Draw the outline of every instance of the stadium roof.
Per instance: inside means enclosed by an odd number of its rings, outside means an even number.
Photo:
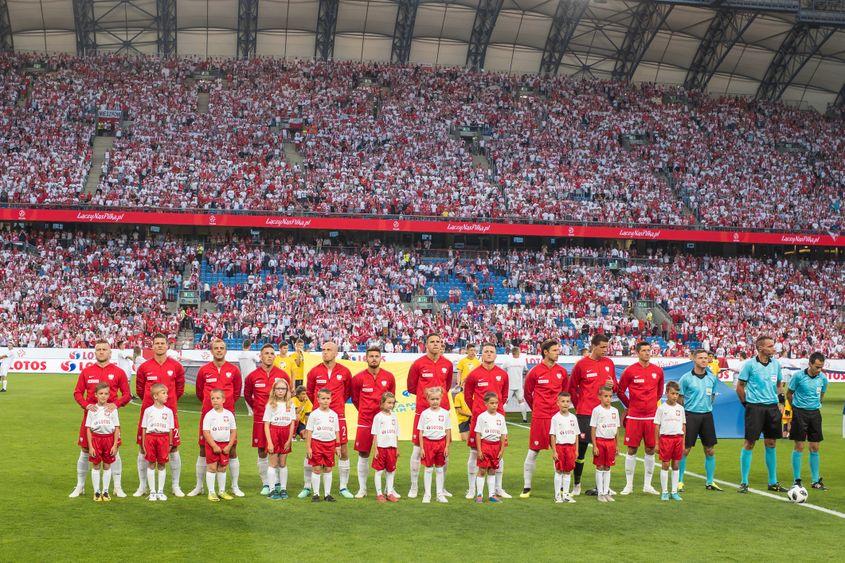
[[[476,66],[487,70],[519,73],[547,71],[587,76],[685,84],[718,94],[749,95],[824,108],[830,103],[845,98],[845,7],[843,0],[765,0],[655,0],[646,2],[617,0],[31,0],[0,0],[0,45],[14,50],[84,53],[94,50],[227,57],[250,55],[305,58],[324,55],[343,60],[404,61],[427,64]]]

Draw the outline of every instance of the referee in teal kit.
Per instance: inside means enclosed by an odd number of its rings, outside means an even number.
[[[801,485],[801,474],[802,460],[805,441],[809,446],[809,457],[812,480],[812,488],[818,490],[827,490],[820,476],[820,467],[819,446],[823,439],[821,405],[829,383],[823,372],[825,357],[819,352],[815,352],[809,356],[808,368],[796,373],[789,381],[787,396],[793,409],[793,419],[789,437],[795,444],[792,456],[793,476],[796,485]]]
[[[774,340],[768,336],[759,336],[755,342],[757,355],[744,363],[738,378],[736,392],[745,408],[744,424],[745,422],[744,443],[740,458],[741,481],[738,493],[747,493],[754,445],[762,432],[765,446],[765,460],[768,473],[768,491],[786,492],[777,479],[776,441],[782,434],[781,419],[785,397],[783,391],[781,364],[774,357]]]

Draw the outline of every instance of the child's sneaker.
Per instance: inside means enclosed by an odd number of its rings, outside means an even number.
[[[167,501],[168,499],[168,497],[163,493],[157,493],[157,499],[160,501]]]
[[[600,502],[607,503],[608,501],[606,496],[604,495],[597,495],[597,500]]]
[[[281,498],[280,493],[281,492],[275,489],[266,497],[271,500],[280,500]]]
[[[298,494],[297,498],[300,499],[304,499],[310,497],[308,496],[312,496],[312,492],[310,488],[303,488],[301,492]]]
[[[219,502],[220,500],[216,493],[212,492],[210,492],[207,497],[209,501],[215,502]]]
[[[382,494],[378,494],[380,495],[377,495],[376,499],[378,503],[386,503],[387,501],[386,497]]]
[[[564,502],[563,498],[563,494],[559,491],[555,494],[554,502],[557,503],[562,503]]]
[[[576,503],[575,499],[569,494],[568,493],[564,493],[562,497],[564,503]]]
[[[336,502],[336,500],[330,495],[326,495],[323,499],[327,502]]]
[[[422,499],[422,503],[427,504],[431,502],[431,497],[430,495],[426,495],[424,494]],[[413,497],[412,497],[409,493],[409,498],[415,498]]]
[[[157,493],[153,492],[151,492],[148,498],[148,501],[158,501],[158,497]]]
[[[612,495],[612,494],[608,495],[605,495],[606,497],[607,502],[615,502],[615,500]]]
[[[110,497],[108,492],[104,492],[101,494],[101,498],[103,502],[109,502],[111,501],[111,497]]]
[[[483,496],[480,495],[475,497],[475,502],[479,504],[483,503]]]
[[[436,499],[438,503],[448,503],[448,499],[445,494],[441,494]]]
[[[220,499],[224,500],[229,501],[234,499],[234,497],[227,492],[225,491],[221,491],[218,495]]]
[[[318,494],[314,494],[312,497],[312,502],[316,503],[322,501],[322,499]]]
[[[498,497],[494,495],[495,496],[490,496],[488,499],[489,502],[494,503],[501,503],[502,501]]]
[[[271,488],[267,485],[263,485],[260,491],[260,495],[263,496],[270,496],[271,492]]]
[[[387,499],[388,502],[396,503],[399,499],[399,495],[398,495],[394,493],[390,493],[392,494],[388,494]]]
[[[93,499],[96,502],[101,502],[102,500],[101,494],[99,492],[95,492]]]
[[[681,501],[683,500],[679,495],[678,493],[672,493],[670,496],[671,499],[675,501]]]
[[[279,493],[279,499],[284,500],[288,499],[289,497],[289,495],[286,489],[282,489]]]
[[[661,492],[660,499],[662,501],[666,501],[670,500],[669,493],[665,492],[663,492],[662,494]]]

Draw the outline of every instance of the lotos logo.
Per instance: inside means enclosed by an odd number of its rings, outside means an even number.
[[[658,239],[661,234],[661,230],[643,229],[620,229],[619,233],[618,233],[620,237],[644,238],[648,239]]]
[[[65,361],[60,366],[63,371],[68,372],[72,372],[76,371],[77,367],[77,363],[73,362]]]
[[[402,392],[402,395],[405,397],[410,397],[410,394],[408,390],[406,390]]]
[[[82,357],[80,352],[76,351],[77,352],[70,352],[69,355],[69,359],[81,359],[81,357]]]

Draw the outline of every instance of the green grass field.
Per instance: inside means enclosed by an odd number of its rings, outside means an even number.
[[[0,560],[93,560],[113,556],[128,560],[147,559],[153,555],[166,559],[276,560],[312,556],[340,560],[474,560],[557,559],[570,557],[591,560],[619,557],[640,562],[659,559],[693,560],[819,560],[836,558],[845,524],[839,517],[757,495],[740,496],[728,486],[723,493],[705,492],[702,481],[689,476],[683,502],[661,503],[656,497],[634,494],[607,506],[583,495],[574,506],[553,504],[551,457],[546,451],[539,457],[532,498],[479,506],[462,498],[466,485],[466,446],[454,446],[446,486],[456,495],[448,505],[425,505],[403,498],[398,505],[378,505],[373,498],[315,505],[300,500],[270,501],[260,496],[254,449],[242,447],[241,484],[248,497],[225,503],[209,503],[204,497],[179,499],[154,504],[130,497],[105,504],[94,503],[90,498],[67,499],[75,482],[76,440],[81,413],[71,397],[75,376],[11,376],[9,393],[0,394],[0,425],[4,454],[0,459]],[[841,437],[841,415],[845,386],[833,385],[824,408],[826,438],[822,450],[822,474],[831,491],[810,493],[809,503],[845,513],[845,446]],[[527,430],[514,424],[506,457],[505,488],[516,496],[522,485],[522,466],[527,444]],[[739,440],[723,440],[717,448],[717,478],[737,483]],[[136,447],[132,439],[122,448],[124,489],[130,494],[137,488]],[[189,437],[182,448],[182,487],[186,491],[193,487],[197,442]],[[191,388],[179,408],[185,436],[192,437],[199,420]],[[297,493],[302,480],[303,443],[294,444],[288,489]],[[779,477],[784,484],[791,482],[790,442],[779,443]],[[409,444],[403,444],[396,486],[401,494],[407,493]],[[766,478],[761,443],[753,461],[752,487],[765,487]],[[134,436],[139,406],[130,405],[120,411],[128,436]],[[703,457],[699,447],[690,457],[688,471],[703,474]],[[620,463],[614,468],[612,486],[619,491],[624,483],[624,466]],[[584,484],[593,484],[592,465],[587,465]],[[357,488],[353,455],[351,483]],[[637,469],[638,492],[643,469],[640,463]],[[809,466],[805,458],[805,482],[809,483]],[[245,413],[239,419],[246,430],[248,419]]]

